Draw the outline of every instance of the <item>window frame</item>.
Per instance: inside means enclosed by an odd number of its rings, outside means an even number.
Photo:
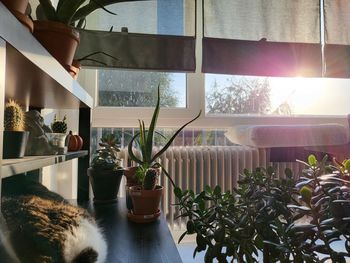
[[[309,124],[332,123],[337,123],[348,126],[348,122],[347,115],[303,115],[281,116],[239,115],[218,115],[206,113],[205,88],[205,74],[201,72],[202,58],[202,39],[203,33],[202,22],[202,12],[198,11],[202,9],[202,1],[197,1],[197,19],[196,28],[197,26],[196,51],[196,73],[186,73],[186,108],[162,108],[158,120],[158,127],[168,128],[180,126],[194,117],[201,111],[201,117],[189,126],[192,128],[216,128],[225,129],[234,125],[247,124]],[[101,128],[133,128],[138,126],[138,119],[145,120],[147,125],[151,120],[152,114],[154,109],[150,107],[108,107],[98,106],[98,82],[97,80],[98,74],[96,69],[94,74],[84,74],[84,71],[79,77],[79,81],[89,92],[94,98],[95,107],[92,111],[92,127]]]

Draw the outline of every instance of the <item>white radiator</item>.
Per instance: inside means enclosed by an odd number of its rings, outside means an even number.
[[[283,177],[285,168],[289,168],[293,171],[295,176],[299,175],[303,165],[296,162],[290,163],[269,163],[269,149],[261,149],[245,146],[177,146],[175,147],[170,147],[163,156],[159,160],[167,170],[176,184],[183,189],[191,189],[197,193],[201,192],[206,185],[214,186],[219,184],[224,191],[229,190],[232,192],[232,189],[237,186],[239,176],[245,168],[251,171],[258,167],[262,167],[275,166],[277,177]],[[175,197],[170,183],[165,176],[161,176],[161,183],[165,188],[165,193],[163,197],[162,209],[167,218],[169,224],[172,228],[181,225],[181,220],[177,220],[175,225],[174,218],[178,215],[178,211],[171,205],[175,203]],[[125,167],[128,159],[127,149],[121,151],[121,156],[124,160]],[[124,190],[121,186],[121,195],[125,194]]]

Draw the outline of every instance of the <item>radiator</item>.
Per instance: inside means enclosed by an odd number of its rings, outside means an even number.
[[[232,193],[232,189],[237,186],[237,182],[244,169],[253,170],[257,167],[264,167],[273,166],[276,170],[276,177],[283,177],[285,168],[289,168],[293,171],[295,176],[298,176],[303,168],[301,164],[296,162],[288,163],[271,163],[269,160],[269,149],[261,149],[245,146],[176,146],[168,149],[159,160],[169,173],[176,184],[183,189],[191,189],[197,193],[201,192],[206,185],[214,186],[219,184],[223,191],[230,190]],[[160,183],[165,187],[165,190],[162,202],[162,211],[166,216],[168,223],[171,228],[177,228],[183,226],[181,219],[174,219],[179,213],[172,204],[176,202],[170,182],[163,176]],[[121,151],[121,156],[124,162],[124,166],[131,165],[128,159],[127,148]],[[121,189],[120,194],[125,195],[124,189]]]

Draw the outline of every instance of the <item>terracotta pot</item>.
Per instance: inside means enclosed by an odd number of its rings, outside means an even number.
[[[116,202],[121,180],[123,175],[123,170],[112,171],[110,170],[97,170],[90,167],[87,171],[90,181],[94,195],[94,203],[101,203]]]
[[[12,11],[13,15],[25,26],[26,26],[30,33],[33,33],[34,25],[32,20],[27,16],[17,11]]]
[[[156,186],[156,189],[152,190],[142,190],[140,186],[133,186],[129,188],[129,193],[131,197],[133,205],[133,214],[138,215],[152,215],[157,213],[158,212],[161,199],[164,190],[163,186]]]
[[[24,14],[28,5],[29,0],[1,0],[2,3],[12,12],[12,11],[16,11],[21,13]]]
[[[135,176],[136,171],[138,167],[134,166],[135,167],[130,167],[126,168],[124,172],[124,176],[126,177],[126,183],[125,187],[126,199],[126,206],[128,210],[132,210],[133,208],[132,200],[129,191],[129,187],[138,185],[138,183]]]
[[[50,21],[34,21],[34,32],[33,34],[37,39],[48,51],[51,55],[55,58],[64,66],[71,65],[73,61],[74,55],[79,43],[79,32],[73,28],[62,23]]]

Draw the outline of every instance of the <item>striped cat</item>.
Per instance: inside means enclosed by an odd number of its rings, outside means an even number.
[[[69,204],[60,196],[48,190],[40,184],[26,180],[21,180],[20,186],[16,185],[17,190],[11,191],[11,195],[5,192],[2,201],[2,213],[7,225],[8,233],[8,238],[13,249],[20,262],[27,263],[55,263],[67,262],[80,263],[101,263],[105,261],[107,250],[107,246],[102,234],[93,219],[86,210]],[[12,188],[7,185],[4,189]]]

